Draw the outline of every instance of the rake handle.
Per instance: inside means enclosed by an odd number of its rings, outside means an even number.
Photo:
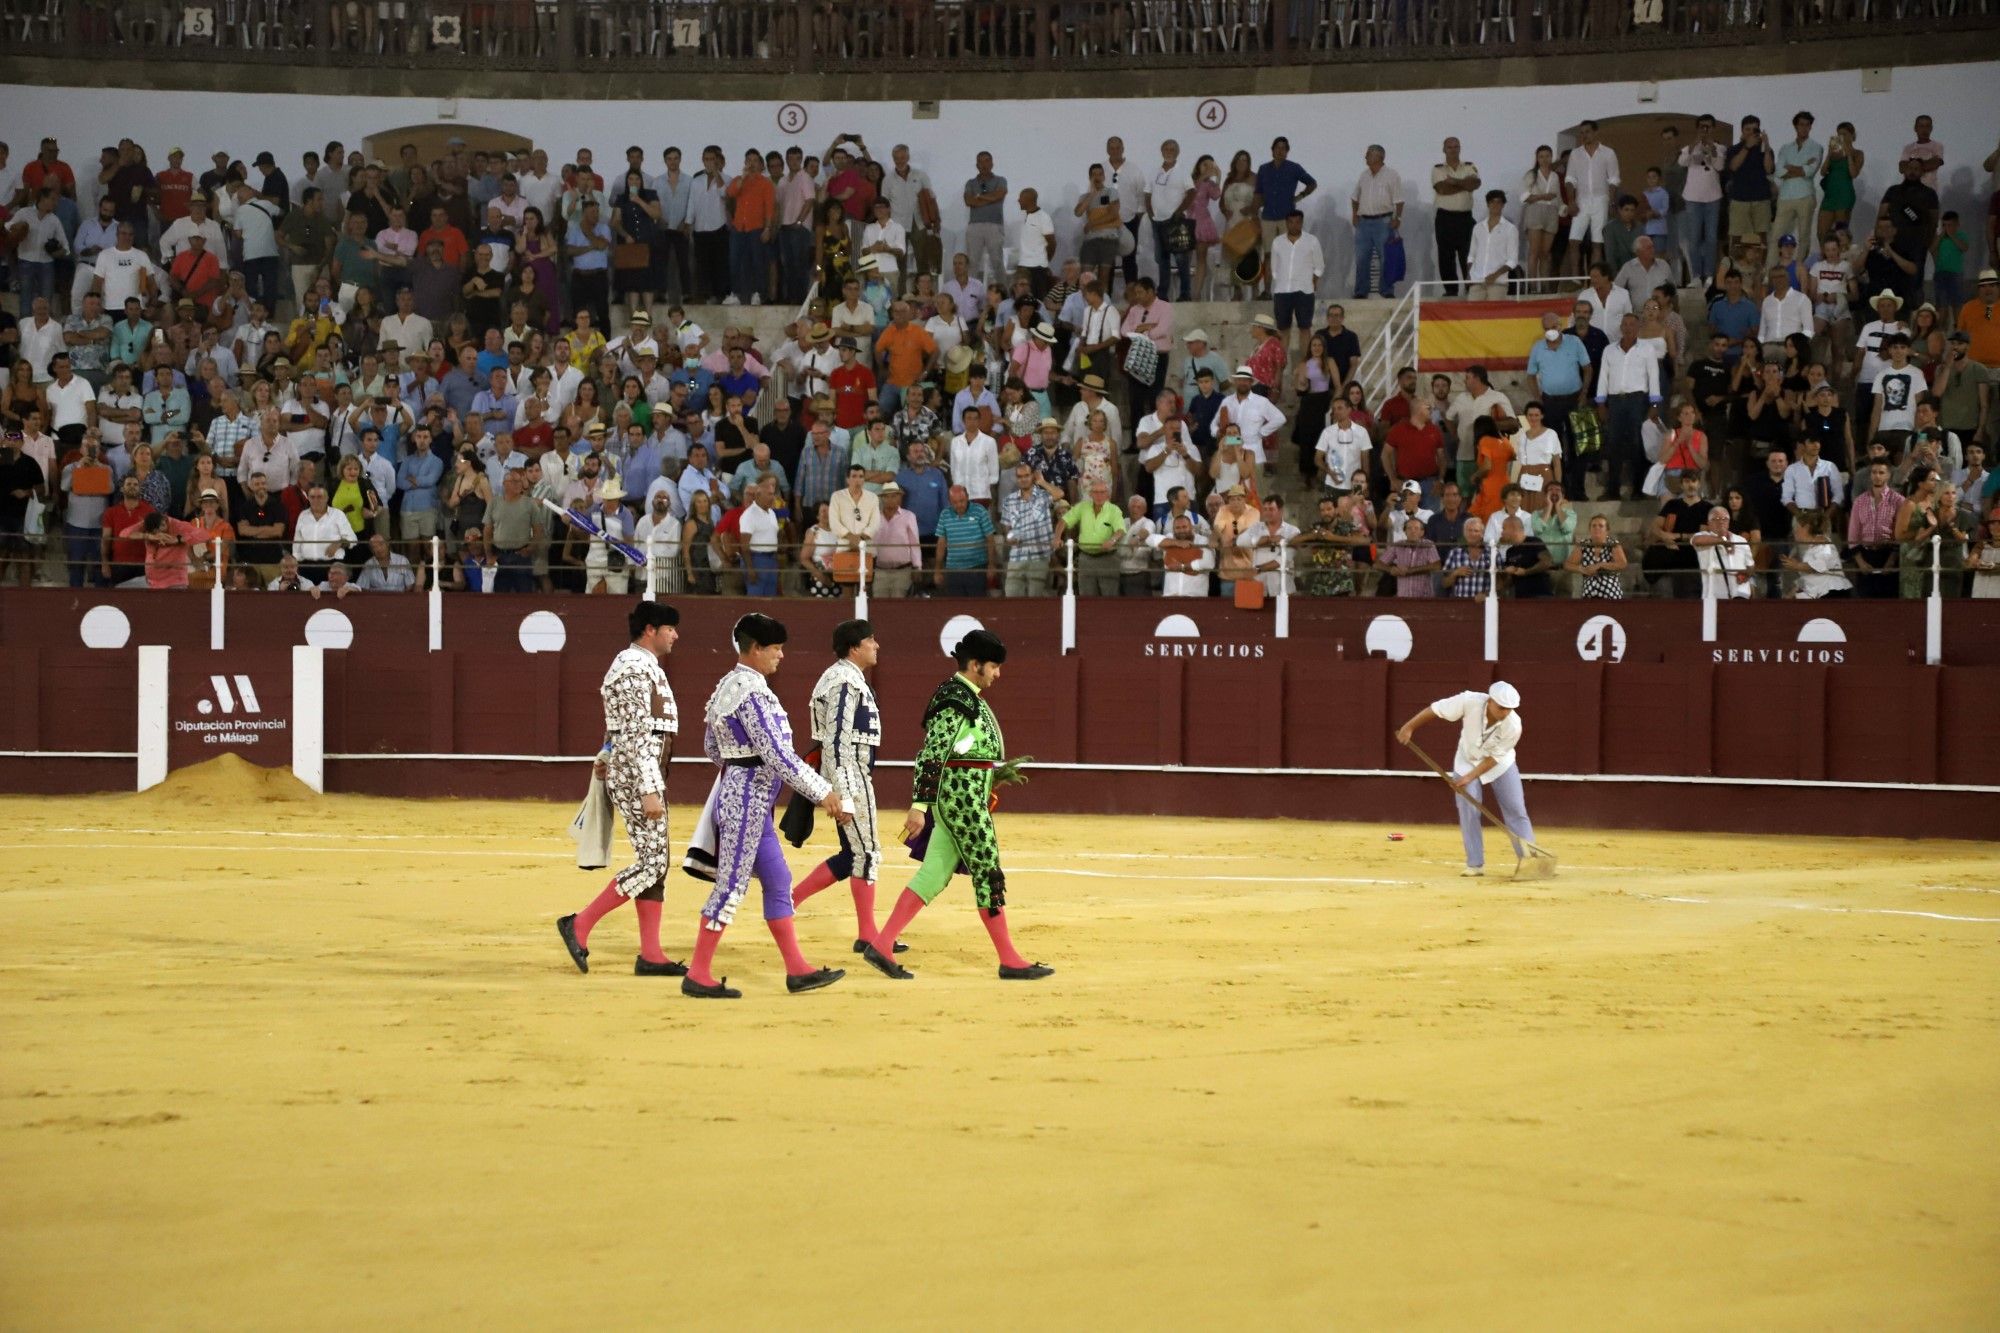
[[[1454,787],[1454,795],[1471,803],[1487,821],[1512,837],[1516,837],[1503,821],[1488,809],[1483,802]],[[1413,739],[1405,744],[1418,758],[1438,776],[1451,785],[1451,775],[1431,758]]]

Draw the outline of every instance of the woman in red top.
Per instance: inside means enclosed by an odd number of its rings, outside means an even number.
[[[1256,344],[1246,362],[1253,373],[1255,383],[1261,386],[1274,398],[1284,390],[1283,374],[1286,358],[1284,339],[1277,334],[1273,317],[1267,314],[1260,314],[1252,321],[1252,334]]]
[[[1664,461],[1664,478],[1669,494],[1678,486],[1678,474],[1684,472],[1705,473],[1709,454],[1707,437],[1699,427],[1699,411],[1692,402],[1683,402],[1677,410],[1675,427],[1662,447]]]

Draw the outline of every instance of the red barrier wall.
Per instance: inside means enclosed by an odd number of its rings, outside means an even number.
[[[1062,656],[1057,602],[877,602],[872,610],[885,652],[875,680],[886,718],[885,759],[912,755],[922,701],[950,668],[939,642],[953,618],[972,615],[1007,639],[1011,658],[995,699],[1012,749],[1051,764],[1142,767],[1146,772],[1045,770],[1016,808],[1398,819],[1436,804],[1413,780],[1389,775],[1212,773],[1203,769],[1419,770],[1389,735],[1398,722],[1440,695],[1505,677],[1522,689],[1527,727],[1521,755],[1541,820],[1640,826],[1987,836],[2000,822],[1995,794],[1938,789],[1808,792],[1782,783],[1992,784],[1990,758],[2000,751],[2000,603],[1955,602],[1946,607],[1944,666],[1924,667],[1922,603],[1720,606],[1716,642],[1703,643],[1698,602],[1508,603],[1502,607],[1501,662],[1482,661],[1483,623],[1478,607],[1388,600],[1294,601],[1291,638],[1276,639],[1271,616],[1206,601],[1127,600],[1079,603],[1078,652]],[[205,595],[42,591],[0,593],[0,678],[23,705],[0,713],[0,751],[131,751],[138,644],[173,644],[177,701],[207,697],[211,661],[253,667],[261,694],[312,616],[334,610],[352,626],[352,648],[326,654],[326,742],[329,789],[434,795],[567,797],[579,789],[576,766],[449,758],[388,762],[341,755],[584,756],[600,742],[599,678],[623,639],[624,603],[601,599],[448,597],[443,652],[427,652],[425,598],[357,595],[335,604],[243,593],[228,600],[228,650],[211,660]],[[731,659],[728,628],[749,603],[688,598],[669,674],[690,721]],[[791,656],[776,686],[796,718],[828,656],[829,632],[850,606],[802,601],[769,606],[792,627]],[[119,789],[131,783],[129,760],[0,759],[0,791]],[[78,635],[83,613],[113,606],[131,623],[126,647],[87,649]],[[552,612],[566,639],[560,652],[523,651],[522,618]],[[1557,780],[1619,774],[1742,780],[1743,785]],[[696,799],[707,778],[702,764],[675,765],[675,799]],[[906,770],[884,769],[884,800],[898,801]],[[287,758],[279,744],[263,745],[261,763]]]

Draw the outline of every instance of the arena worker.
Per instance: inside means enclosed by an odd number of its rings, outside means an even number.
[[[915,916],[947,887],[954,874],[965,873],[972,879],[979,915],[997,951],[1002,980],[1037,980],[1053,974],[1054,968],[1027,960],[1012,944],[1005,914],[1005,884],[992,814],[994,786],[1023,783],[1019,768],[1025,760],[1006,761],[1003,735],[985,695],[1000,678],[1007,651],[997,635],[982,629],[966,634],[954,648],[958,671],[934,692],[923,717],[924,740],[917,757],[913,802],[902,833],[922,865],[871,946],[863,950],[865,960],[889,977],[905,981],[915,975],[892,958],[897,938]]]
[[[1522,732],[1519,692],[1511,684],[1501,681],[1493,683],[1486,692],[1466,691],[1436,701],[1406,722],[1396,733],[1398,741],[1408,746],[1417,728],[1438,719],[1462,724],[1449,783],[1459,796],[1456,801],[1466,861],[1462,876],[1476,877],[1484,875],[1483,824],[1477,805],[1482,791],[1490,787],[1512,840],[1517,858],[1525,854],[1519,840],[1533,841],[1534,833],[1526,809],[1515,754]]]
[[[557,930],[578,971],[588,972],[588,941],[594,924],[624,901],[632,901],[639,920],[641,948],[633,969],[638,976],[687,976],[687,966],[666,958],[659,943],[665,878],[670,864],[664,774],[678,727],[677,704],[661,664],[678,638],[678,610],[664,603],[641,601],[628,614],[629,645],[615,656],[600,686],[605,718],[605,738],[594,768],[623,819],[635,856],[581,912],[558,919]]]

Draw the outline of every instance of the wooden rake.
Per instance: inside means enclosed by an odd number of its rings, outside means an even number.
[[[1526,849],[1528,854],[1525,858],[1518,855],[1514,878],[1519,879],[1551,877],[1557,869],[1558,860],[1555,854],[1512,832],[1501,819],[1486,807],[1484,803],[1454,789],[1455,798],[1464,799],[1473,804],[1485,820],[1506,834],[1511,841]],[[1428,767],[1450,786],[1452,776],[1439,765],[1415,742],[1411,740],[1406,746]]]

